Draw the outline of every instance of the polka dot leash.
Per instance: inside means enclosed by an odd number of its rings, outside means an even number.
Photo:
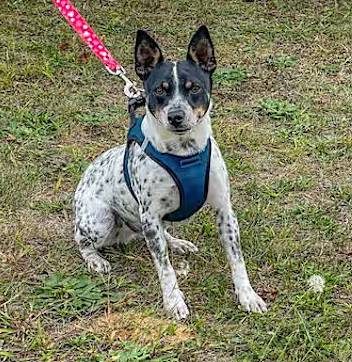
[[[142,90],[137,88],[125,75],[125,71],[119,62],[116,61],[100,39],[82,16],[69,0],[52,0],[55,5],[56,6],[72,28],[79,34],[82,39],[105,66],[110,73],[118,75],[125,81],[124,93],[130,98],[135,98],[140,97]]]
[[[103,64],[113,72],[115,72],[120,69],[121,69],[121,65],[114,59],[103,43],[73,5],[67,0],[53,0],[53,1],[61,13],[65,18],[72,28],[79,34],[82,39],[101,61]]]

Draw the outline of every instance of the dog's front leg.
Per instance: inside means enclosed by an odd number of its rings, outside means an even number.
[[[178,286],[175,272],[169,260],[167,243],[163,226],[160,219],[154,215],[141,211],[141,218],[143,230],[147,245],[153,259],[157,271],[161,286],[164,307],[167,313],[173,315],[177,320],[186,319],[189,313],[187,306],[184,301],[184,297]]]
[[[263,312],[267,311],[265,303],[254,291],[250,283],[247,273],[245,264],[240,245],[240,234],[237,219],[232,209],[230,197],[230,187],[227,170],[219,149],[215,141],[213,141],[213,145],[209,183],[208,202],[216,211],[217,215],[217,223],[220,235],[230,266],[236,294],[242,306],[246,311]]]
[[[265,302],[255,293],[250,283],[247,273],[240,245],[240,238],[237,220],[230,206],[225,207],[217,210],[217,223],[221,239],[223,243],[231,269],[232,277],[235,288],[235,291],[240,303],[244,309],[249,312],[264,312],[267,310]]]

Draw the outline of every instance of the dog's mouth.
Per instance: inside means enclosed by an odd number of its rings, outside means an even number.
[[[173,129],[172,131],[175,133],[180,135],[185,134],[191,130],[191,129],[189,126],[188,128],[178,129]]]

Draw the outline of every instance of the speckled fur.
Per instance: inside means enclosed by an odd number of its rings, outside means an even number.
[[[189,313],[183,294],[178,287],[176,275],[168,256],[168,247],[180,252],[197,252],[197,247],[188,241],[174,238],[166,230],[166,223],[162,220],[163,216],[177,209],[179,205],[179,193],[176,185],[170,175],[160,166],[144,154],[143,150],[138,144],[131,144],[128,166],[133,189],[138,199],[138,204],[129,191],[123,175],[123,160],[125,145],[107,151],[95,160],[86,170],[77,188],[74,199],[76,219],[75,228],[75,238],[83,258],[88,263],[88,268],[102,273],[110,271],[110,264],[98,252],[105,246],[127,242],[132,239],[145,240],[154,262],[160,282],[165,310],[179,320],[187,318]],[[203,150],[210,136],[212,147],[207,203],[216,210],[219,233],[225,249],[230,266],[236,293],[244,309],[248,311],[262,312],[266,310],[265,303],[253,290],[250,284],[241,250],[238,224],[230,202],[230,190],[228,176],[220,150],[212,136],[209,105],[206,113],[184,134],[177,134],[166,128],[148,109],[148,94],[146,112],[142,127],[145,137],[161,152],[167,152],[179,155],[187,155]],[[140,61],[138,69],[143,69]],[[153,54],[159,53],[153,50]]]

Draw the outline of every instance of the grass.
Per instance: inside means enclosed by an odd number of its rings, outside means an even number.
[[[235,67],[228,69],[224,68],[222,69],[218,69],[214,75],[213,79],[215,83],[219,86],[228,87],[232,88],[244,82],[247,78],[247,74],[245,69],[241,67]]]
[[[288,68],[292,67],[296,65],[298,61],[297,58],[290,56],[282,55],[279,55],[275,56],[269,56],[267,60],[267,64],[277,69],[278,70],[284,70]]]
[[[77,277],[66,276],[57,273],[53,273],[43,281],[43,285],[34,290],[34,296],[33,305],[35,309],[42,309],[47,308],[49,312],[53,312],[53,314],[61,317],[74,316],[84,313],[90,313],[99,308],[99,305],[109,302],[115,302],[120,299],[118,293],[102,290],[101,286],[102,282],[100,283],[93,281],[88,277],[84,275]]]
[[[351,256],[352,182],[351,173],[352,145],[351,122],[352,113],[350,51],[352,8],[346,1],[240,1],[196,2],[176,1],[127,3],[123,6],[92,0],[74,2],[134,79],[132,56],[135,30],[139,28],[147,29],[159,39],[168,58],[183,58],[192,32],[203,22],[209,26],[217,52],[218,69],[214,75],[213,130],[225,157],[231,178],[232,200],[239,218],[243,247],[252,284],[268,303],[270,311],[264,315],[248,315],[241,311],[234,299],[229,270],[214,225],[214,215],[206,209],[190,223],[176,228],[176,233],[196,243],[201,252],[188,258],[190,273],[178,279],[193,312],[186,324],[177,324],[163,315],[159,286],[148,252],[143,244],[131,244],[122,249],[106,250],[113,269],[110,278],[87,274],[73,241],[72,195],[80,176],[91,160],[105,150],[124,141],[128,123],[128,115],[120,81],[108,75],[46,0],[32,2],[17,0],[0,3],[0,43],[3,49],[0,59],[0,261],[0,360],[15,361],[352,361],[352,317]],[[323,293],[314,293],[307,283],[312,275],[322,275],[326,283]],[[177,265],[184,259],[172,254],[172,262]]]

